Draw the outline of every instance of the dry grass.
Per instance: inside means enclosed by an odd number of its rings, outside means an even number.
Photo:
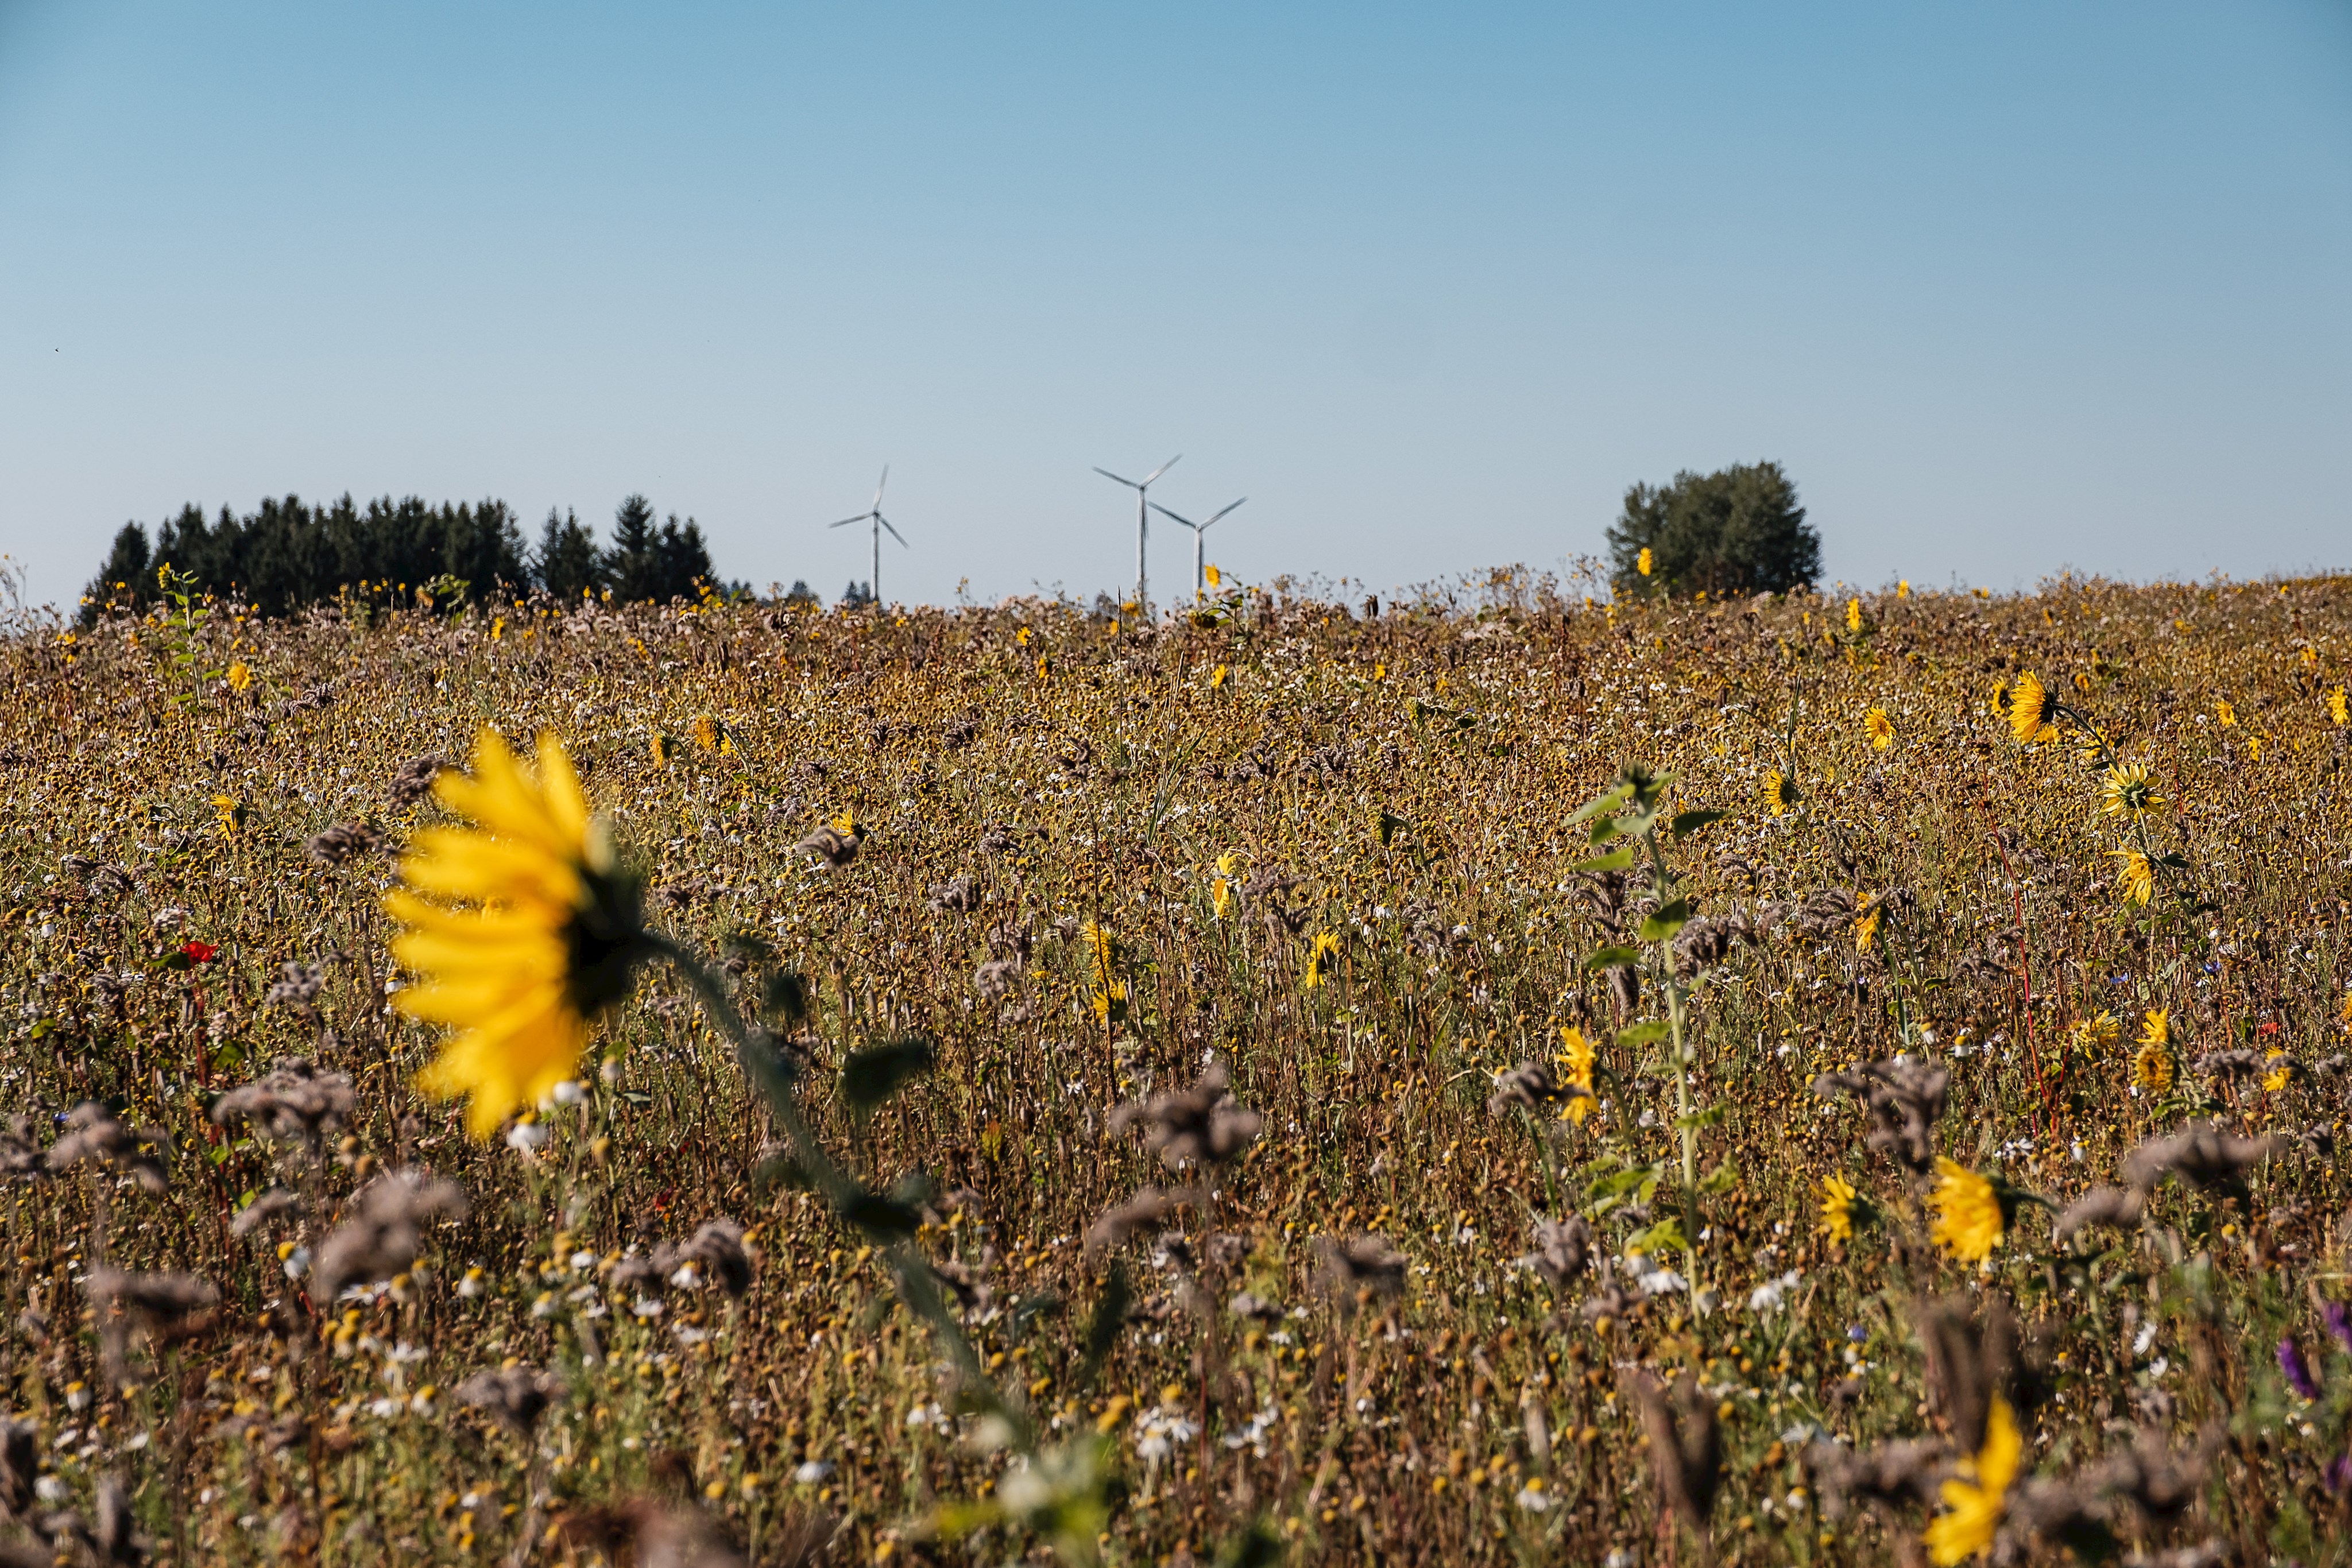
[[[215,604],[171,621],[21,628],[0,647],[0,999],[8,1105],[5,1375],[19,1431],[0,1454],[0,1540],[184,1563],[1007,1561],[1053,1547],[1003,1524],[950,1539],[1006,1469],[862,1233],[792,1180],[762,1104],[674,975],[652,970],[532,1148],[468,1143],[461,1115],[408,1087],[435,1040],[385,1008],[388,854],[436,806],[387,793],[411,758],[463,758],[477,727],[561,733],[651,884],[656,923],[730,965],[747,1004],[786,972],[803,979],[802,1103],[836,1154],[912,1203],[993,1382],[1065,1459],[1107,1431],[1099,1552],[1112,1563],[1214,1560],[1879,1562],[1916,1558],[1939,1464],[1978,1441],[1990,1396],[2014,1404],[2025,1449],[2003,1549],[2053,1560],[2069,1528],[2152,1553],[2212,1541],[2230,1560],[2341,1561],[2351,1361],[2320,1314],[2347,1291],[2333,1133],[2345,1093],[2346,740],[2326,701],[2352,660],[2352,586],[2337,580],[2136,589],[2068,580],[2025,598],[1868,595],[1853,634],[1840,601],[1605,608],[1505,576],[1467,595],[1381,611],[1263,593],[1153,632],[1043,602],[890,617],[768,607],[342,609],[271,625]],[[2195,1113],[2278,1141],[2236,1186],[2158,1186],[2141,1221],[2060,1239],[2030,1196],[1982,1270],[1947,1258],[1855,1100],[1814,1096],[1814,1075],[1906,1051],[1951,1071],[1934,1152],[2063,1207]],[[1660,848],[1718,935],[1688,958],[1696,1191],[1683,1193],[1671,1046],[1614,1038],[1663,1009],[1657,945],[1631,1012],[1583,957],[1612,938],[1577,807],[1634,759],[1676,774],[1669,806],[1732,815]],[[2165,794],[2155,902],[2118,904],[2115,828],[2073,743],[2019,747],[1991,699],[2025,668],[2077,706]],[[371,1179],[415,1166],[454,1188],[415,1217],[415,1260],[326,1301],[316,1262]],[[1230,1164],[1181,1163],[1117,1107],[1191,1085],[1214,1058],[1263,1125]],[[1916,1437],[1926,1494],[1832,1512],[1828,1433],[1860,1454]],[[1598,1043],[1597,1115],[1496,1096],[1496,1072],[1559,1061],[1568,1025]],[[937,1064],[868,1118],[850,1115],[830,1079],[854,1051],[917,1035]],[[754,1272],[741,1298],[644,1265],[719,1218],[743,1226]],[[277,1121],[210,1115],[220,1096],[297,1056],[349,1079],[350,1097],[279,1080]],[[2189,1469],[2177,1519],[2113,1469],[2136,1438]],[[1821,1233],[1819,1182],[1843,1173],[1882,1213],[1846,1247]],[[2172,1087],[2130,1087],[2146,1009],[2170,1009]],[[44,1158],[86,1101],[110,1110],[115,1143],[70,1166]],[[138,1303],[105,1270],[196,1275],[218,1298]],[[844,809],[865,835],[838,870],[794,847]],[[1087,1343],[1114,1273],[1132,1301],[1096,1373]],[[1089,1228],[1147,1183],[1186,1203],[1133,1209],[1089,1248]],[[1775,768],[1802,793],[1785,816],[1760,800]],[[2279,1342],[2296,1343],[2318,1397],[2294,1390]],[[1712,1539],[1660,1519],[1658,1483]]]

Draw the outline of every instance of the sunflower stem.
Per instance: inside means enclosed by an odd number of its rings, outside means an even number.
[[[961,1388],[983,1408],[1005,1418],[1014,1433],[1014,1447],[1025,1454],[1034,1447],[1030,1423],[998,1391],[961,1325],[948,1310],[928,1260],[905,1237],[891,1237],[853,1218],[861,1200],[868,1197],[847,1170],[833,1158],[803,1116],[793,1092],[793,1080],[763,1040],[755,1039],[715,976],[696,955],[661,933],[647,932],[645,937],[651,950],[687,977],[705,1015],[733,1044],[740,1068],[768,1102],[778,1124],[823,1199],[838,1218],[868,1234],[891,1272],[896,1291],[906,1307],[929,1324],[956,1370]]]

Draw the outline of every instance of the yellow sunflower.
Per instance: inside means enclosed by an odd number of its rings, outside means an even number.
[[[574,1072],[597,1014],[629,993],[634,967],[648,952],[638,920],[640,883],[617,866],[608,835],[589,810],[568,755],[551,734],[541,737],[535,771],[523,767],[495,731],[485,728],[477,740],[470,775],[444,770],[433,788],[444,808],[476,825],[427,828],[417,834],[398,869],[404,886],[386,896],[384,912],[404,929],[390,944],[394,956],[418,979],[394,995],[394,1006],[409,1017],[459,1030],[416,1082],[436,1098],[468,1097],[468,1131],[486,1139],[510,1113],[535,1104]]]
[[[1765,774],[1761,790],[1762,799],[1776,817],[1790,810],[1801,797],[1792,782],[1777,768]]]
[[[1874,749],[1884,750],[1890,747],[1895,737],[1895,731],[1891,720],[1883,708],[1873,706],[1864,715],[1864,729]]]
[[[2145,1013],[2139,1042],[2143,1044],[2162,1047],[2169,1044],[2168,1009],[2151,1009]]]
[[[2327,698],[2327,710],[2334,724],[2341,727],[2352,720],[2352,706],[2348,706],[2347,688],[2340,685],[2330,690]]]
[[[1988,1179],[1948,1158],[1937,1159],[1938,1181],[1929,1200],[1936,1216],[1932,1228],[1932,1238],[1954,1258],[1966,1263],[1985,1260],[2002,1239],[2006,1224],[1998,1193]]]
[[[249,666],[242,661],[230,663],[225,673],[225,681],[234,692],[242,693],[249,689],[253,683],[253,674]]]
[[[2112,767],[2106,771],[2102,783],[2102,810],[2105,814],[2135,818],[2145,812],[2159,810],[2166,804],[2165,798],[2155,790],[2148,769],[2144,764]]]
[[[2139,851],[2126,849],[2109,852],[2119,862],[2116,876],[2117,895],[2124,903],[2144,906],[2151,901],[2153,894],[2153,870],[2147,857]]]
[[[1336,934],[1327,931],[1317,934],[1314,941],[1303,982],[1304,988],[1315,989],[1328,982],[1329,960],[1336,958],[1341,946]]]
[[[2006,1496],[2019,1470],[2022,1445],[2012,1411],[2005,1397],[1994,1395],[1988,1413],[1983,1446],[1977,1455],[1960,1461],[1958,1477],[1943,1481],[1940,1494],[1947,1511],[1930,1522],[1922,1538],[1937,1568],[1949,1568],[1990,1551],[2006,1507]]]
[[[2221,724],[2225,727],[2235,726],[2237,722],[2237,717],[2232,705],[2225,698],[2216,698],[2216,714]]]
[[[2034,674],[2029,672],[2021,675],[2011,691],[2008,711],[2008,719],[2014,737],[2021,744],[2034,744],[2050,737],[2055,729],[2048,721],[2050,700],[2045,688]]]
[[[2175,1076],[2175,1067],[2168,1050],[2159,1043],[2142,1043],[2135,1055],[2133,1064],[2133,1082],[2135,1086],[2154,1095],[2161,1095],[2170,1091]]]
[[[1593,1047],[1582,1035],[1580,1027],[1569,1026],[1562,1030],[1563,1045],[1562,1061],[1568,1071],[1566,1082],[1585,1092],[1568,1099],[1565,1113],[1571,1122],[1580,1125],[1597,1105],[1593,1082],[1595,1053]]]
[[[1838,1176],[1832,1175],[1823,1178],[1820,1185],[1822,1226],[1831,1239],[1842,1243],[1849,1242],[1853,1235],[1857,1204],[1857,1190],[1852,1183]]]
[[[1883,911],[1883,904],[1874,903],[1854,923],[1855,945],[1858,951],[1868,951],[1872,946],[1878,929]]]
[[[2122,1025],[2111,1011],[2104,1010],[2095,1017],[2084,1019],[2077,1023],[2073,1032],[2073,1040],[2078,1052],[2085,1056],[2094,1056],[2103,1048],[2113,1045],[2120,1039]]]
[[[2284,1050],[2274,1049],[2267,1052],[2264,1062],[2265,1072],[2261,1083],[2265,1092],[2274,1093],[2282,1092],[2290,1085],[2300,1073],[2300,1067]]]
[[[1864,618],[1858,598],[1849,599],[1845,614],[1847,627],[1850,633],[1858,635],[1864,629]]]
[[[1652,549],[1644,546],[1640,551],[1635,563],[1638,573],[1645,578],[1651,575],[1654,568],[1654,557]]]

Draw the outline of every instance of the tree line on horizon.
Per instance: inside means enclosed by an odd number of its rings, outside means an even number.
[[[348,493],[331,506],[271,499],[240,518],[225,506],[215,521],[192,503],[159,528],[152,542],[140,523],[125,524],[82,602],[85,621],[109,603],[145,606],[158,598],[157,568],[167,564],[208,591],[238,594],[266,614],[284,614],[364,584],[406,589],[460,581],[471,591],[546,592],[562,600],[607,595],[625,602],[666,602],[719,584],[702,532],[693,518],[659,523],[646,497],[633,493],[616,507],[611,543],[603,545],[574,513],[551,508],[535,544],[527,542],[511,508],[496,499],[430,507],[419,497],[373,499],[361,508]],[[1682,471],[1666,486],[1633,485],[1607,535],[1613,588],[1620,595],[1729,597],[1810,589],[1821,573],[1821,540],[1782,466],[1769,460],[1702,474]],[[853,607],[872,601],[871,587],[852,580],[842,601]],[[805,582],[794,582],[788,601],[815,602]]]
[[[212,521],[193,503],[159,527],[152,542],[142,524],[126,523],[83,598],[86,621],[109,603],[144,607],[159,596],[158,570],[165,565],[216,595],[235,593],[268,616],[286,614],[361,585],[382,585],[404,591],[434,583],[463,583],[469,593],[545,591],[566,600],[608,593],[616,601],[666,602],[719,583],[703,534],[694,519],[658,521],[647,497],[633,493],[618,506],[607,545],[572,512],[551,509],[534,544],[526,540],[512,508],[499,499],[431,506],[418,497],[373,499],[362,507],[348,493],[332,504],[309,505],[295,496],[268,500],[240,518],[226,505]]]

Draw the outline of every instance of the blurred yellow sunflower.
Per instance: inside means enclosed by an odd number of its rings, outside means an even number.
[[[2232,705],[2225,698],[2216,699],[2216,714],[2221,724],[2225,727],[2236,725],[2237,717]]]
[[[1852,1183],[1838,1176],[1824,1176],[1820,1186],[1822,1228],[1832,1240],[1842,1243],[1850,1241],[1853,1236],[1857,1190]]]
[[[2347,726],[2348,720],[2352,720],[2352,707],[2347,707],[2347,695],[2346,686],[2339,685],[2329,692],[2327,698],[2327,710],[2334,724],[2339,727]]]
[[[1966,1263],[1984,1260],[2002,1239],[2006,1224],[1998,1193],[1988,1179],[1948,1158],[1937,1159],[1938,1182],[1928,1200],[1936,1214],[1931,1235],[1952,1257]]]
[[[536,769],[526,768],[495,731],[485,728],[476,742],[470,775],[445,769],[433,787],[444,808],[475,825],[428,828],[417,833],[398,868],[404,886],[386,896],[384,912],[404,928],[391,942],[392,954],[417,980],[393,998],[401,1013],[459,1030],[416,1082],[436,1099],[467,1097],[470,1134],[484,1139],[512,1112],[534,1105],[574,1072],[597,1014],[629,993],[634,967],[649,951],[639,922],[639,883],[618,867],[604,825],[593,818],[566,751],[551,734],[540,737]]]
[[[1762,799],[1776,817],[1790,810],[1801,797],[1794,786],[1779,769],[1766,772],[1761,788]]]
[[[1846,625],[1850,633],[1858,635],[1864,628],[1864,619],[1858,598],[1849,599],[1845,613]]]
[[[1338,936],[1329,931],[1318,933],[1314,940],[1303,982],[1304,988],[1314,989],[1327,983],[1328,977],[1329,962],[1339,955],[1340,945]]]
[[[2168,1009],[2151,1009],[2145,1013],[2139,1042],[2145,1045],[2166,1046],[2169,1044]]]
[[[2117,895],[2124,903],[2144,906],[2150,902],[2153,893],[2153,871],[2147,857],[2139,851],[2127,849],[2109,852],[2119,862],[2116,876]]]
[[[231,690],[239,693],[247,691],[253,684],[253,674],[249,666],[242,661],[231,662],[225,672],[225,680]]]
[[[2011,1408],[2006,1399],[1996,1393],[1990,1402],[1982,1448],[1976,1455],[1960,1460],[1958,1476],[1942,1482],[1941,1496],[1946,1511],[1928,1524],[1922,1539],[1937,1568],[1954,1568],[1970,1557],[1989,1553],[2006,1508],[2006,1498],[2019,1469],[2022,1445]]]
[[[1221,588],[1222,575],[1220,569],[1213,563],[1209,563],[1202,569],[1208,588],[1213,589]]]
[[[2120,1039],[2122,1025],[2111,1011],[2103,1011],[2098,1014],[2077,1023],[2073,1032],[2073,1040],[2079,1053],[2093,1056],[2103,1048],[2113,1045]]]
[[[2141,1043],[2133,1060],[2133,1082],[2135,1086],[2152,1094],[2161,1095],[2170,1091],[2175,1076],[2175,1067],[2168,1050],[2161,1044]]]
[[[1637,572],[1645,578],[1651,575],[1654,568],[1654,557],[1652,549],[1644,546],[1640,551],[1635,562]]]
[[[1571,1025],[1562,1029],[1563,1046],[1562,1060],[1568,1071],[1566,1082],[1585,1092],[1568,1100],[1564,1113],[1572,1123],[1580,1125],[1596,1107],[1593,1081],[1595,1060],[1594,1049],[1582,1034],[1579,1027]]]
[[[2262,1082],[2264,1092],[2274,1093],[2282,1092],[2291,1084],[2300,1073],[2300,1067],[2284,1050],[2274,1049],[2267,1052],[2264,1062],[2265,1072]]]
[[[2166,803],[2164,797],[2156,791],[2147,768],[2140,763],[2109,768],[2102,780],[2102,812],[2108,815],[2135,818],[2146,812],[2160,810]]]
[[[1884,906],[1882,903],[1873,903],[1854,923],[1855,945],[1858,951],[1868,951],[1872,946],[1878,929]]]
[[[1864,729],[1874,749],[1885,750],[1891,747],[1895,737],[1895,731],[1891,720],[1883,708],[1874,706],[1864,715]]]

